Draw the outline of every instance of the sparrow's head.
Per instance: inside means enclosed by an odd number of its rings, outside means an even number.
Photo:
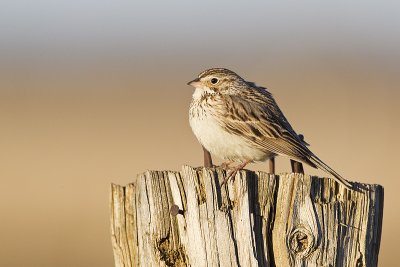
[[[230,70],[222,68],[214,68],[203,71],[199,74],[198,78],[197,78],[187,84],[197,88],[208,90],[223,92],[226,91],[234,85],[240,83],[245,83],[245,81],[238,75],[234,72]]]

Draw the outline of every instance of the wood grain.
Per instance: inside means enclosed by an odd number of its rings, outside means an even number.
[[[148,171],[138,176],[136,183],[125,186],[111,185],[111,234],[116,266],[297,266],[377,266],[381,234],[383,207],[383,188],[379,185],[355,184],[355,190],[348,190],[331,179],[314,177],[300,174],[282,174],[278,176],[262,172],[240,171],[234,179],[220,187],[226,172],[218,168],[194,168],[185,165],[181,172],[163,171]]]

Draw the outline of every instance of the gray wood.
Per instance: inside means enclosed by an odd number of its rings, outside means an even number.
[[[138,176],[136,182],[127,186],[111,185],[111,234],[116,266],[297,266],[377,266],[381,234],[383,207],[383,186],[355,183],[355,190],[349,190],[328,178],[321,178],[298,174],[282,174],[278,176],[261,172],[254,172],[245,170],[238,172],[234,180],[229,180],[221,189],[220,184],[227,174],[220,168],[193,168],[185,165],[181,172],[163,171],[148,171]]]

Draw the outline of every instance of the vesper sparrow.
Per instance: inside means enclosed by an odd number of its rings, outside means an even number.
[[[261,162],[277,155],[282,155],[294,160],[305,163],[315,168],[319,168],[333,175],[335,179],[346,187],[351,188],[351,184],[321,160],[307,148],[307,143],[298,136],[289,123],[278,106],[270,92],[265,88],[256,86],[254,83],[246,81],[234,72],[223,68],[213,68],[200,73],[198,77],[187,84],[196,88],[192,98],[189,114],[190,125],[199,142],[213,155],[231,162],[242,162],[236,167],[235,172],[251,162]]]

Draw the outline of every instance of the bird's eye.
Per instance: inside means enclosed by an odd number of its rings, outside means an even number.
[[[217,79],[219,78],[213,78],[209,81],[211,81],[211,83],[215,85],[216,84],[217,84],[219,80]]]

